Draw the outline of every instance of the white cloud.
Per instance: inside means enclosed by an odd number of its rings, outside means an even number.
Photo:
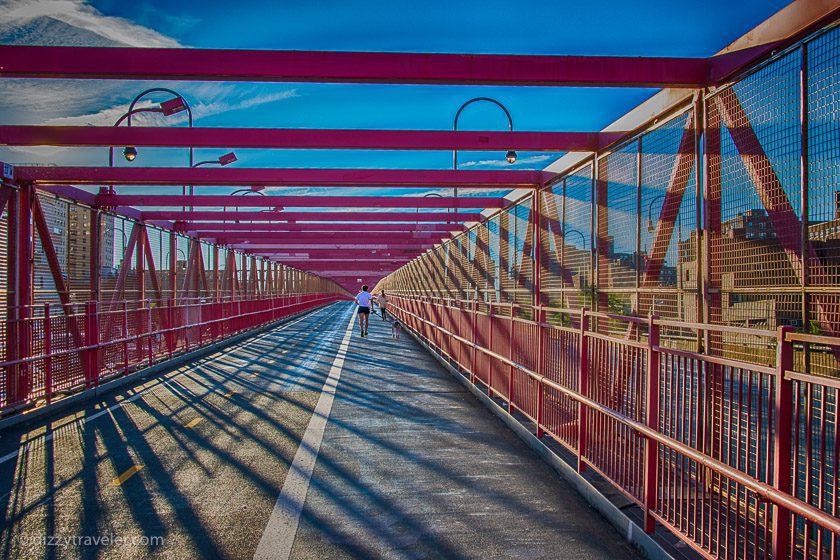
[[[459,168],[464,167],[484,166],[505,167],[512,166],[506,160],[494,159],[490,160],[469,161],[459,164]],[[525,164],[531,164],[543,162],[547,160],[552,159],[553,155],[536,155],[518,159],[517,158],[516,165]]]
[[[43,17],[49,17],[65,23],[73,27],[94,33],[100,36],[127,46],[140,47],[178,47],[182,45],[176,40],[151,29],[133,23],[123,18],[106,16],[82,0],[5,0],[0,3],[0,10],[3,15],[4,24],[19,25]],[[50,40],[54,43],[54,37]]]
[[[213,115],[250,108],[296,97],[298,93],[295,89],[252,95],[247,91],[236,90],[226,85],[214,85],[192,95],[183,94],[191,104],[194,120]],[[93,113],[70,116],[55,117],[45,120],[43,124],[60,126],[113,125],[127,110],[126,104],[122,103]],[[185,112],[169,118],[157,113],[141,113],[132,118],[132,123],[148,126],[161,126],[186,123],[189,118]],[[155,106],[151,101],[143,99],[135,106],[138,108]],[[201,94],[201,102],[192,101]]]

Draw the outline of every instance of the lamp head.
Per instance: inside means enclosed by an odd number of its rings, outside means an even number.
[[[229,164],[237,161],[237,157],[236,157],[235,153],[231,152],[218,157],[218,161],[221,166],[225,166]]]
[[[653,233],[655,229],[654,226],[653,222],[651,218],[649,218],[648,221],[648,231],[649,233]]]
[[[130,162],[136,159],[138,153],[136,147],[124,147],[123,154],[126,160]]]
[[[517,158],[517,153],[513,150],[509,150],[506,154],[506,159],[509,164],[512,164],[516,162]]]
[[[187,109],[186,101],[181,97],[179,96],[160,103],[160,109],[164,116],[168,116],[179,113]]]

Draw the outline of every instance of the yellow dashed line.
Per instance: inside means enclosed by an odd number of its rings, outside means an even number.
[[[112,486],[119,486],[121,485],[139,471],[145,467],[142,465],[134,465],[128,469],[124,472],[118,477],[112,481]]]
[[[185,424],[186,429],[187,428],[193,428],[199,424],[203,421],[203,418],[199,417],[198,417]]]

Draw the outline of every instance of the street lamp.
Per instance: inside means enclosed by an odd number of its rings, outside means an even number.
[[[151,88],[142,92],[135,97],[130,104],[128,111],[118,118],[114,125],[117,128],[123,121],[127,121],[127,126],[131,127],[131,117],[139,113],[158,113],[164,116],[170,116],[184,111],[188,111],[188,118],[189,126],[192,127],[193,121],[191,109],[188,104],[182,96],[173,90],[166,88]],[[157,107],[146,107],[136,108],[137,102],[146,95],[158,92],[169,93],[175,97],[159,103]],[[126,146],[123,151],[124,158],[130,162],[137,158],[138,152],[135,146]],[[109,149],[109,165],[113,168],[113,145]],[[190,164],[192,167],[193,150],[190,146]]]
[[[507,118],[509,126],[509,131],[513,132],[513,124],[511,115],[505,106],[495,99],[487,97],[477,97],[464,102],[456,113],[454,118],[453,127],[453,131],[457,131],[458,120],[460,115],[467,106],[476,102],[483,101],[489,102],[501,108]],[[508,150],[505,156],[506,160],[509,164],[514,164],[518,156],[514,150]],[[453,170],[457,170],[457,149],[453,149]],[[457,200],[458,192],[457,185],[454,189],[454,196]]]
[[[214,160],[207,160],[196,163],[191,167],[196,168],[205,165],[216,165],[225,166],[237,161],[237,157],[234,152],[230,152],[223,155]]]

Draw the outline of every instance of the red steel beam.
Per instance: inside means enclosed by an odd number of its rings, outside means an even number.
[[[707,58],[584,56],[336,52],[147,48],[0,46],[0,65],[3,77],[44,78],[279,82],[426,84],[535,86],[684,87],[707,86],[710,65]]]
[[[284,261],[287,259],[292,260],[321,259],[350,259],[375,257],[381,259],[409,260],[421,252],[420,250],[401,248],[386,250],[367,249],[345,250],[315,249],[297,251],[291,250],[267,250],[260,252],[260,254]]]
[[[202,220],[260,221],[327,222],[451,222],[482,221],[484,217],[479,213],[445,212],[425,212],[421,213],[403,212],[243,212],[239,213],[218,211],[147,211],[142,214],[144,220],[173,220],[177,221]]]
[[[348,233],[359,232],[402,232],[431,233],[448,235],[454,232],[459,232],[465,229],[464,224],[433,224],[399,223],[394,224],[384,223],[326,223],[228,223],[206,222],[176,222],[173,230],[179,232],[193,232],[199,235],[210,235],[214,232],[222,231],[227,232],[239,231],[252,232],[344,232]]]
[[[434,247],[433,243],[422,244],[406,243],[391,243],[386,239],[379,243],[356,243],[351,240],[342,243],[333,241],[321,243],[314,242],[302,243],[285,243],[281,242],[268,244],[254,243],[245,243],[234,244],[230,247],[237,250],[246,250],[252,253],[283,252],[295,252],[313,249],[340,251],[347,249],[354,250],[373,250],[412,249],[419,250]]]
[[[111,207],[129,206],[136,207],[150,206],[163,207],[169,206],[180,207],[248,207],[252,208],[265,207],[304,208],[426,208],[445,209],[450,208],[467,209],[503,208],[511,202],[503,197],[457,197],[391,196],[251,196],[213,195],[182,196],[178,195],[97,195],[95,202],[100,207]]]
[[[21,146],[129,146],[217,148],[298,149],[332,149],[505,151],[510,150],[553,152],[589,152],[596,151],[620,139],[624,132],[551,132],[475,131],[388,130],[296,129],[256,128],[213,128],[58,126],[0,125],[0,145]]]
[[[242,232],[233,233],[218,232],[214,236],[219,239],[236,238],[266,242],[278,240],[288,242],[314,241],[318,242],[325,241],[339,242],[352,241],[382,241],[383,235],[378,232],[356,232],[349,234],[342,232]],[[399,232],[401,233],[390,233],[386,236],[389,242],[406,241],[417,241],[424,242],[441,240],[441,234],[425,233]]]
[[[516,170],[486,170],[346,169],[266,168],[237,168],[87,167],[17,166],[15,170],[16,181],[43,184],[143,185],[244,186],[309,186],[332,187],[426,187],[442,188],[465,187],[502,189],[507,188],[536,188],[552,177],[553,173],[538,171]]]

